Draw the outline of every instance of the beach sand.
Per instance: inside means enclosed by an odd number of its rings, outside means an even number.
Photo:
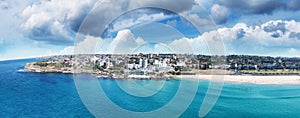
[[[259,76],[241,75],[177,75],[179,76],[174,76],[174,78],[185,79],[199,79],[217,81],[232,82],[241,83],[245,83],[262,84],[300,84],[300,76]]]

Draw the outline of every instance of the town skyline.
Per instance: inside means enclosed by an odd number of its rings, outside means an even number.
[[[213,74],[230,75],[260,75],[299,75],[300,65],[300,58],[275,57],[265,56],[234,55],[222,56],[195,55],[193,54],[144,54],[141,53],[137,54],[86,54],[70,55],[52,56],[39,58],[37,62],[27,63],[24,69],[25,71],[47,73],[70,73],[74,74],[83,73],[88,73],[98,77],[128,78],[158,79],[156,78],[164,79],[176,76],[177,75],[204,75],[209,73]]]

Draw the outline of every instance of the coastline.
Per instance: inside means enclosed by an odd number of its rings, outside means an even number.
[[[163,77],[157,78],[152,77],[148,76],[143,77],[141,76],[137,76],[133,75],[128,77],[116,76],[111,76],[96,74],[91,74],[94,76],[98,78],[99,79],[103,78],[105,79],[109,78],[114,79],[127,79],[146,80],[170,80],[175,79],[194,80],[196,79],[201,80],[205,80],[219,82],[229,82],[241,84],[242,83],[261,84],[273,84],[277,85],[284,84],[299,84],[300,86],[300,76],[273,76],[275,75],[267,76],[263,76],[243,75],[171,75]],[[69,74],[81,74],[79,73],[66,73],[58,72],[56,73]],[[42,72],[32,72],[34,73],[44,73]],[[23,72],[30,72],[32,71],[20,71]],[[43,72],[46,73],[54,73],[52,72]]]
[[[222,82],[222,79],[224,82],[243,83],[262,84],[300,84],[300,76],[260,76],[242,75],[181,75],[179,76],[173,76],[174,78],[183,79],[194,79],[205,80],[209,80],[219,82],[217,81]]]
[[[212,73],[189,75],[167,75],[169,74],[163,75],[126,75],[128,76],[123,75],[115,74],[107,72],[96,71],[90,70],[86,70],[80,69],[79,71],[72,68],[64,68],[46,67],[42,67],[34,65],[36,63],[27,63],[22,71],[26,72],[47,73],[56,73],[73,74],[88,73],[99,78],[103,78],[124,79],[128,79],[147,80],[151,79],[156,80],[160,80],[181,79],[193,79],[206,80],[217,81],[222,82],[222,81],[226,82],[243,83],[264,84],[300,84],[300,76],[294,75],[270,75],[264,76],[258,75],[260,76],[252,75],[232,75],[230,74],[226,75],[215,73],[219,71]]]

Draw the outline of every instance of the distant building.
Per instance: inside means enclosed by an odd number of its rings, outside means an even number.
[[[142,64],[142,68],[147,68],[148,66],[148,60],[147,59],[143,59]]]

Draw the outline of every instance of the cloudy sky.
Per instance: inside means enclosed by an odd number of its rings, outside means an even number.
[[[94,0],[28,0],[24,1],[16,0],[0,0],[0,60],[34,57],[47,55],[70,54],[77,53],[136,53],[140,52],[181,53],[210,54],[218,54],[219,51],[223,54],[243,54],[298,57],[300,53],[300,0],[190,0],[106,0],[102,1]]]

